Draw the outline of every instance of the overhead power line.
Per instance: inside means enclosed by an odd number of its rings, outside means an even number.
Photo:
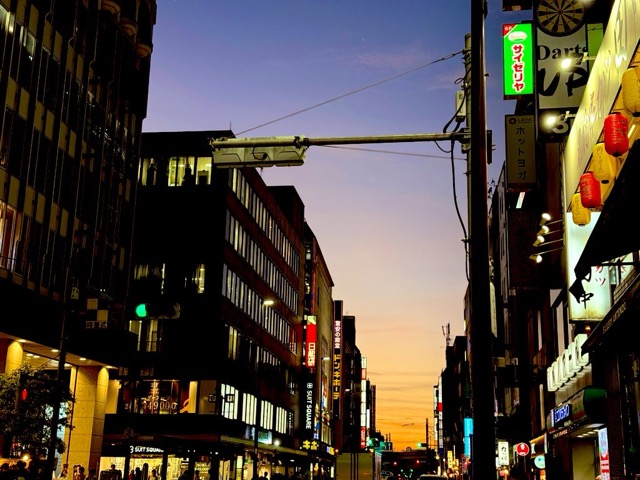
[[[421,153],[404,152],[364,148],[350,147],[331,145],[324,145],[323,148],[331,148],[348,150],[361,151],[376,153],[380,153],[397,155],[404,156],[413,156],[423,158],[449,159],[452,158],[448,155],[420,154]],[[453,157],[454,160],[459,160],[466,161],[466,158],[462,157]]]
[[[355,94],[412,73],[432,65],[454,57],[464,52],[464,50],[458,52],[449,54],[445,56],[433,61],[381,80],[374,83],[335,97],[286,115],[261,124],[237,133],[238,136],[246,133],[297,115]]]

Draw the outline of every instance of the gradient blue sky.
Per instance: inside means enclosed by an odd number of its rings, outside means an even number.
[[[302,135],[312,138],[450,132],[456,123],[446,126],[455,112],[455,93],[464,74],[463,41],[471,26],[469,0],[158,0],[157,21],[154,32],[148,115],[143,124],[144,132],[232,129],[238,137]],[[368,363],[368,377],[377,387],[377,430],[390,437],[396,451],[426,440],[426,419],[433,428],[433,389],[445,364],[445,337],[442,329],[449,324],[451,341],[463,332],[463,305],[467,282],[463,239],[468,228],[466,166],[460,144],[455,144],[453,168],[449,153],[450,143],[417,142],[309,148],[302,167],[273,167],[262,169],[267,185],[294,185],[305,205],[306,219],[317,237],[335,284],[333,298],[343,300],[346,313],[356,316],[357,344]],[[487,127],[494,132],[493,164],[489,167],[489,180],[497,178],[504,159],[504,115],[513,113],[515,102],[503,101],[501,25],[532,17],[530,12],[501,12],[501,0],[489,0],[485,29],[487,60]]]

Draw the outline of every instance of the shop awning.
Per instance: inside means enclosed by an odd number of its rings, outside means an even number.
[[[627,156],[609,196],[603,207],[601,214],[574,269],[576,280],[570,285],[569,290],[577,300],[581,302],[584,291],[582,281],[588,277],[591,271],[591,267],[602,265],[607,262],[626,255],[633,251],[640,250],[640,229],[634,228],[631,223],[636,219],[640,210],[640,143],[635,141]]]
[[[572,432],[586,426],[600,424],[606,422],[606,402],[607,394],[605,389],[592,386],[586,386],[561,404],[552,409],[547,416],[547,420],[546,424],[547,432],[555,438],[563,435],[567,432]]]

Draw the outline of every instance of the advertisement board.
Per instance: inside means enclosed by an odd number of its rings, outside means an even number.
[[[531,23],[520,23],[518,24],[505,24],[502,29],[503,39],[503,64],[504,86],[504,95],[505,99],[512,99],[524,95],[534,94],[534,73],[535,69],[533,35],[533,27]]]

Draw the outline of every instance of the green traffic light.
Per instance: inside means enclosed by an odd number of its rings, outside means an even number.
[[[135,309],[135,313],[137,317],[142,318],[148,317],[147,316],[147,307],[145,303],[140,303],[142,304],[137,305]]]

